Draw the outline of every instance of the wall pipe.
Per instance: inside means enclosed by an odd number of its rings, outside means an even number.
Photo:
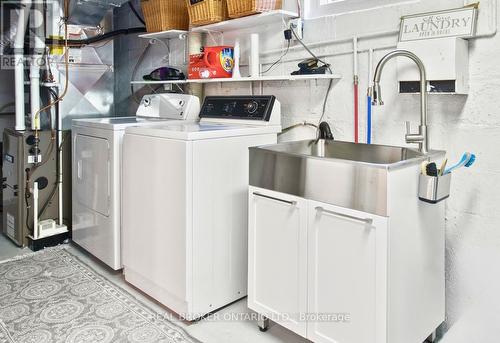
[[[361,35],[356,36],[357,40],[364,40],[389,36],[399,35],[399,30],[391,30],[389,31],[382,31]],[[344,43],[349,43],[353,41],[353,37],[342,38],[338,39],[322,41],[311,43],[307,43],[308,47],[311,48],[320,47],[326,45],[332,45]],[[284,48],[280,48],[261,52],[260,55],[268,55],[282,53],[286,50]],[[302,50],[302,46],[300,45],[289,47],[289,51]]]
[[[58,170],[57,176],[58,190],[58,226],[64,226],[63,218],[64,220],[63,205],[63,160],[63,136],[62,121],[62,117],[60,113],[60,101],[55,105],[56,119],[56,125],[57,135],[56,140],[58,157],[57,158],[58,164],[57,162]],[[59,96],[59,92],[55,93]]]
[[[371,144],[371,138],[372,118],[372,95],[371,93],[373,89],[372,87],[373,85],[373,78],[372,74],[373,68],[373,49],[369,49],[368,56],[369,54],[368,69],[368,79],[369,87],[367,97],[367,144]]]
[[[347,50],[345,51],[331,53],[317,54],[316,56],[321,59],[328,57],[332,57],[345,55],[349,55],[353,54],[353,50]],[[394,43],[390,44],[373,48],[374,51],[381,50],[385,50],[394,49],[398,46]],[[295,57],[293,58],[285,59],[281,62],[284,63],[296,61],[300,61],[304,60],[304,57]],[[367,48],[365,49],[358,49],[358,55],[362,53],[368,53],[369,49]],[[267,61],[261,63],[263,64],[269,64],[275,62],[275,60],[271,61]],[[247,64],[240,64],[240,66],[247,66]]]
[[[27,28],[29,16],[29,12],[31,8],[31,0],[22,0],[18,18],[17,31],[14,43],[15,69],[15,98],[16,102],[15,109],[15,129],[18,131],[25,131],[25,105],[24,82],[24,39]]]
[[[203,45],[203,38],[201,33],[192,33],[188,35],[188,55],[195,54],[199,53]],[[189,84],[189,94],[197,96],[202,101],[204,94],[204,89],[203,84]]]
[[[358,48],[357,44],[358,42],[356,36],[353,39],[353,64],[354,74],[353,79],[354,101],[354,142],[358,144],[359,136],[359,106],[358,108],[359,102],[359,92],[358,88],[359,86],[358,63]]]
[[[35,181],[33,184],[33,238],[38,240],[39,236],[39,231],[38,224],[39,220],[38,215],[38,209],[39,195],[38,182]]]
[[[56,0],[51,2],[50,10],[52,10],[48,13],[47,26],[48,26],[47,31],[47,36],[53,38],[61,36],[61,24],[63,15],[60,0]]]
[[[45,29],[44,25],[45,25],[43,18],[44,6],[43,2],[37,1],[34,6],[33,19],[33,24],[35,28],[34,47],[34,51],[31,59],[30,70],[30,95],[31,117],[31,126],[32,130],[40,130],[40,119],[35,117],[35,113],[41,108],[40,93],[40,62],[43,61],[43,56],[45,49],[44,39]]]

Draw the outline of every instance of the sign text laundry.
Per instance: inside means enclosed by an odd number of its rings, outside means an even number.
[[[402,17],[400,32],[400,41],[406,41],[450,37],[472,37],[475,33],[477,14],[477,9],[472,7],[451,10],[413,15]]]

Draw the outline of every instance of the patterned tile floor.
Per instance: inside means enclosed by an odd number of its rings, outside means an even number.
[[[236,342],[241,343],[304,343],[308,341],[283,328],[279,325],[271,324],[270,328],[265,334],[259,331],[254,321],[248,320],[225,321],[221,320],[211,320],[205,319],[193,324],[180,323],[181,326],[194,337],[205,343],[232,343]],[[123,288],[136,297],[151,305],[152,308],[161,313],[168,313],[168,310],[141,292],[126,283],[121,272],[117,272],[110,269],[95,259],[83,250],[75,245],[69,245],[72,252],[102,275],[106,277],[112,282]],[[31,252],[28,248],[22,249],[15,246],[11,241],[0,233],[0,261],[19,255]],[[220,318],[241,316],[249,312],[246,305],[246,298],[217,312]]]

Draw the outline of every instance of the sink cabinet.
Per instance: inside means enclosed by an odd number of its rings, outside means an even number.
[[[249,308],[277,323],[314,342],[337,343],[422,343],[444,319],[444,231],[444,205],[423,204],[410,196],[393,204],[395,210],[400,206],[414,206],[403,213],[396,210],[384,216],[329,204],[258,187],[249,186],[249,278],[248,301]]]
[[[302,336],[306,336],[306,322],[300,320],[299,315],[307,312],[307,229],[308,204],[305,199],[272,191],[256,189],[250,192],[249,233],[249,293],[248,297],[253,309]]]
[[[377,334],[375,325],[377,296],[376,264],[386,259],[384,247],[377,247],[377,235],[383,243],[387,230],[386,219],[384,218],[356,211],[351,211],[314,201],[308,201],[307,249],[308,253],[308,314],[332,314],[338,318],[312,320],[308,322],[307,337],[316,342],[347,342],[370,343]],[[379,268],[383,268],[383,264],[379,263]]]

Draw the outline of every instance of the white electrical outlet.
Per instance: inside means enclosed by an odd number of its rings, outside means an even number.
[[[292,19],[289,21],[289,25],[290,29],[293,29],[296,34],[301,41],[303,38],[303,28],[304,30],[303,20],[300,18],[295,18],[297,19]],[[292,40],[296,40],[295,34],[294,36],[292,33]]]

